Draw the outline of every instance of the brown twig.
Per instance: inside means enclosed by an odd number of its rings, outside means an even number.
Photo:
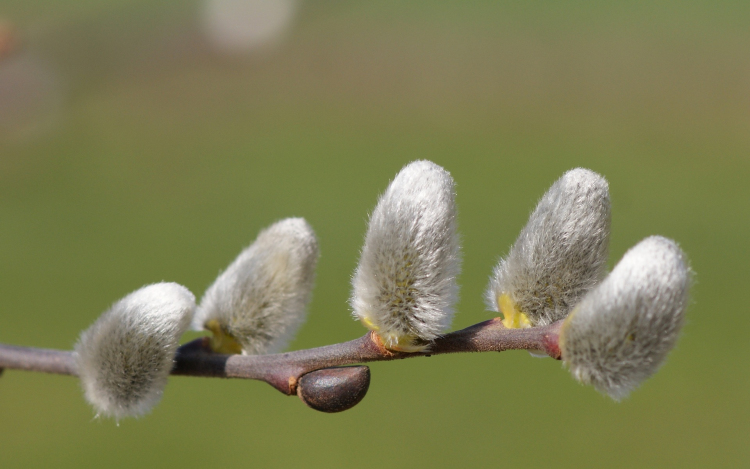
[[[561,321],[548,326],[523,329],[506,329],[497,318],[450,333],[435,340],[427,351],[412,353],[392,351],[385,348],[377,335],[371,332],[358,339],[338,344],[279,354],[247,356],[215,354],[209,350],[205,339],[198,339],[179,348],[175,360],[173,375],[253,379],[267,382],[284,394],[291,395],[297,393],[297,384],[302,375],[325,368],[378,361],[384,361],[449,353],[501,351],[513,349],[540,350],[559,360],[558,335]],[[77,375],[73,352],[4,345],[0,344],[0,369],[5,368],[70,375]]]

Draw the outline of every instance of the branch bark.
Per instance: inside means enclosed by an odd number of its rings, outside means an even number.
[[[317,370],[361,363],[393,360],[450,353],[503,351],[514,349],[541,351],[556,359],[560,359],[558,340],[562,320],[550,325],[525,329],[506,329],[498,317],[443,336],[435,340],[426,351],[413,353],[397,352],[386,349],[377,335],[372,332],[352,341],[315,348],[270,355],[225,355],[213,353],[208,347],[207,338],[198,339],[179,347],[172,375],[252,379],[264,381],[286,395],[292,395],[298,392],[298,384],[301,377]],[[5,368],[69,375],[77,375],[74,352],[13,346],[0,344],[0,372]]]

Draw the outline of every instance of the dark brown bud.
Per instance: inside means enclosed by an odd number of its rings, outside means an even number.
[[[364,397],[369,387],[370,379],[370,369],[366,366],[352,366],[350,367],[336,367],[317,370],[304,375],[299,379],[297,394],[304,403],[315,410],[328,413],[340,412],[351,408],[360,402]]]

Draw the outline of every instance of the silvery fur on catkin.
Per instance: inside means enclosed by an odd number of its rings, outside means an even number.
[[[449,327],[458,295],[457,277],[460,271],[460,250],[457,228],[454,183],[449,173],[441,167],[429,161],[414,161],[401,170],[381,197],[371,216],[359,264],[353,277],[353,293],[350,301],[355,318],[370,320],[384,336],[393,335],[401,337],[411,335],[424,340],[433,340]]]
[[[206,291],[197,312],[193,327],[200,330],[210,319],[216,319],[223,329],[240,343],[244,354],[274,353],[284,349],[304,321],[313,286],[318,255],[318,244],[316,236],[309,224],[302,218],[288,218],[274,224],[261,232],[253,244],[241,252],[234,262],[226,269]]]
[[[486,303],[491,310],[499,311],[498,298],[506,293],[519,310],[526,315],[533,326],[546,325],[566,317],[574,305],[594,286],[599,282],[605,273],[610,229],[610,203],[607,180],[590,170],[578,168],[566,172],[543,196],[508,254],[495,268],[485,295]]]
[[[116,418],[145,415],[159,401],[171,370],[179,339],[189,326],[195,306],[194,296],[186,288],[174,283],[159,283],[144,287],[128,295],[116,303],[91,326],[82,333],[75,349],[77,367],[87,400],[92,404],[99,414]]]
[[[668,353],[674,346],[683,323],[690,283],[690,272],[684,254],[674,241],[653,235],[629,250],[607,278],[584,298],[563,325],[560,338],[562,357],[575,377],[582,382],[594,385],[600,392],[607,393],[616,400],[620,400],[658,369]]]

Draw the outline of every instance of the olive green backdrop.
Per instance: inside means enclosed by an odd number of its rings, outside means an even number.
[[[620,404],[575,381],[558,361],[531,358],[526,352],[448,356],[373,364],[370,392],[357,407],[335,416],[318,413],[261,382],[172,377],[160,404],[145,419],[95,420],[75,378],[7,370],[0,379],[0,467],[363,467],[587,467],[734,468],[750,465],[750,313],[747,302],[750,279],[750,2],[648,1],[409,2],[309,1],[301,3],[285,39],[272,49],[248,54],[219,54],[202,38],[196,2],[2,0],[0,18],[17,42],[0,61],[0,69],[32,55],[55,82],[46,95],[57,107],[5,119],[0,138],[0,343],[68,349],[109,304],[144,284],[163,280],[180,282],[199,295],[261,228],[285,216],[304,216],[318,233],[322,254],[308,320],[292,344],[293,350],[349,340],[365,332],[351,317],[347,301],[369,211],[396,172],[409,161],[427,158],[447,168],[456,179],[464,258],[456,329],[490,318],[481,297],[493,265],[514,240],[540,195],[566,170],[583,165],[609,179],[613,206],[610,267],[640,239],[656,233],[679,241],[697,274],[683,335],[660,371]]]

